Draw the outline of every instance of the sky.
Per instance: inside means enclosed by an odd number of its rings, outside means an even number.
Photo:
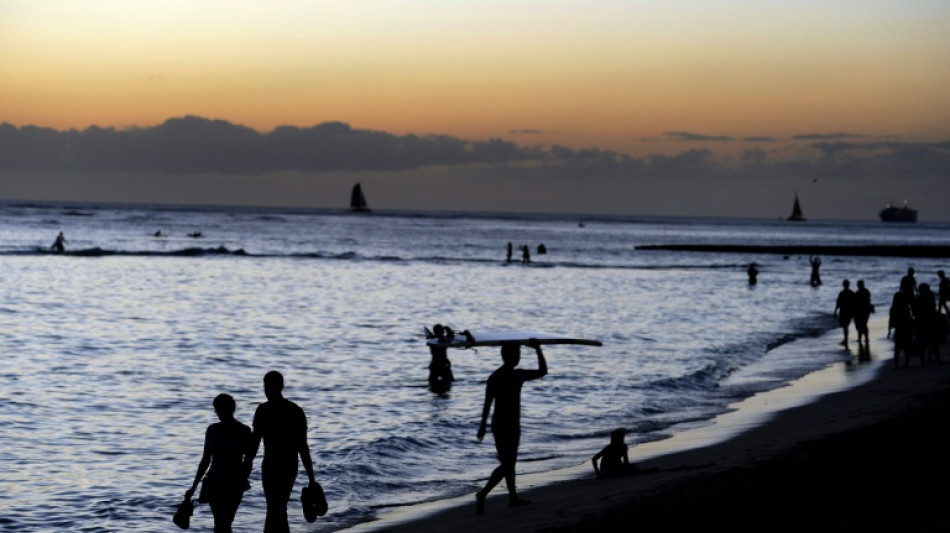
[[[925,220],[950,220],[950,35],[950,3],[943,0],[782,1],[524,0],[354,0],[350,2],[225,0],[0,0],[0,199],[225,203],[328,207],[339,206],[353,182],[362,181],[371,205],[376,208],[759,217],[785,217],[797,192],[809,218],[873,218],[885,202],[911,201]]]

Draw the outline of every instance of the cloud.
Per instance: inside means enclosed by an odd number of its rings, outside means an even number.
[[[828,141],[833,140],[856,139],[864,138],[865,135],[848,133],[838,133],[822,134],[815,133],[811,134],[794,135],[791,139],[797,140]]]
[[[780,140],[777,138],[765,136],[752,136],[750,137],[746,137],[740,140],[744,142],[777,142]]]
[[[668,136],[686,141],[732,141],[735,139],[730,136],[712,136],[688,132],[671,131],[663,133]]]
[[[538,129],[521,129],[519,130],[511,130],[507,133],[511,134],[528,135],[532,135],[543,134],[545,131]]]
[[[33,126],[15,127],[9,124],[0,124],[0,171],[25,170],[100,172],[144,172],[177,174],[198,173],[253,174],[277,171],[325,172],[336,171],[395,171],[441,165],[497,164],[542,159],[541,150],[496,139],[473,141],[442,135],[397,135],[378,131],[354,129],[342,122],[329,122],[306,128],[283,125],[266,134],[225,121],[188,116],[170,119],[158,126],[120,130],[93,126],[81,131],[61,131]]]

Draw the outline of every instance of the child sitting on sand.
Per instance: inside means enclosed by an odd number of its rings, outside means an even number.
[[[630,463],[627,454],[628,448],[624,441],[626,432],[623,428],[611,432],[610,436],[611,442],[599,452],[592,457],[592,463],[595,471],[598,477],[611,477],[639,472],[639,468],[635,465]]]

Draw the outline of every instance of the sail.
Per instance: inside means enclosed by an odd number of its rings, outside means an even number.
[[[351,211],[362,212],[369,212],[370,210],[362,191],[360,183],[357,183],[352,190],[350,204]]]
[[[789,221],[804,221],[803,213],[800,204],[798,197],[796,192],[795,197],[792,213],[788,218]]]

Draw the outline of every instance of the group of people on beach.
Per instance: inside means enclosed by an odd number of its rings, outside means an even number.
[[[938,288],[937,299],[929,283],[917,283],[915,269],[909,268],[906,274],[901,278],[898,289],[893,295],[888,318],[888,338],[893,338],[894,346],[893,365],[898,369],[901,353],[905,354],[903,367],[907,367],[911,357],[918,357],[922,365],[931,362],[940,363],[939,344],[945,340],[950,329],[948,325],[950,290],[950,281],[943,270],[938,270]],[[843,333],[842,346],[849,347],[849,327],[852,320],[858,335],[859,354],[865,357],[869,356],[868,321],[869,315],[875,311],[870,294],[862,279],[857,281],[857,291],[850,290],[850,281],[846,279],[842,282],[843,288],[838,295],[834,312]]]
[[[191,487],[186,491],[184,501],[175,517],[175,524],[187,529],[193,497],[200,485],[198,501],[209,504],[214,518],[214,533],[229,533],[245,491],[250,488],[249,478],[261,441],[265,447],[261,466],[261,480],[267,508],[264,533],[289,533],[287,507],[298,473],[298,464],[302,463],[309,479],[302,502],[307,520],[326,512],[322,489],[316,481],[307,438],[307,420],[304,412],[297,404],[283,397],[284,379],[280,372],[270,371],[262,378],[266,401],[258,406],[254,415],[252,428],[235,419],[236,403],[231,395],[221,394],[214,398],[213,407],[220,421],[209,426],[206,432],[203,454]]]
[[[939,344],[945,341],[950,330],[948,300],[950,296],[950,281],[943,270],[937,271],[938,280],[937,299],[928,283],[917,284],[914,268],[909,268],[906,275],[902,277],[898,289],[894,294],[889,312],[888,337],[893,333],[894,349],[893,362],[895,370],[899,366],[900,354],[904,354],[903,367],[907,367],[911,357],[919,357],[921,365],[933,362],[940,363]]]

